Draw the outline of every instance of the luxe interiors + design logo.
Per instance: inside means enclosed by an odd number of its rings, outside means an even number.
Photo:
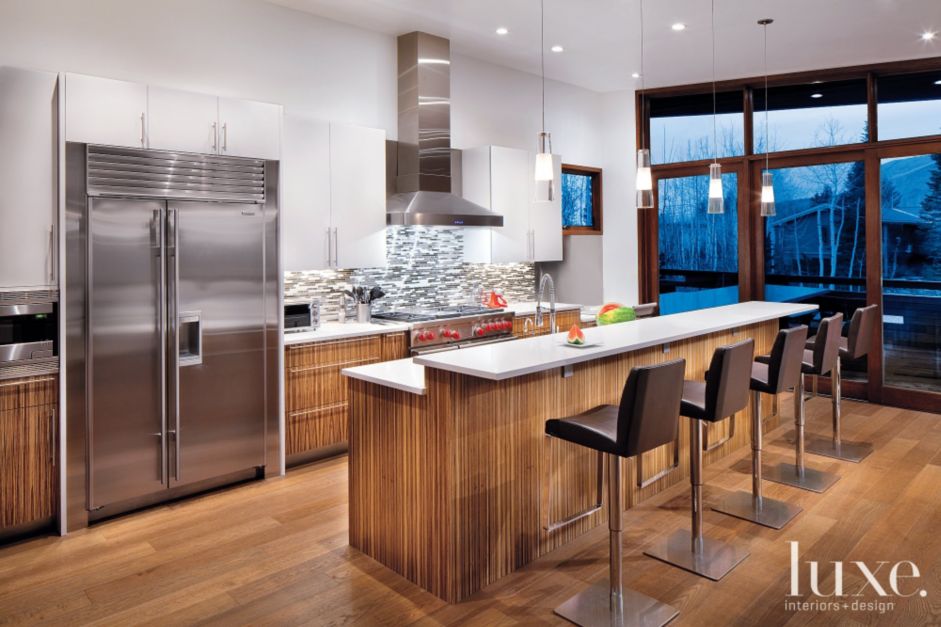
[[[822,582],[829,580],[828,573],[822,573],[820,563],[814,560],[800,561],[799,541],[789,541],[790,549],[790,589],[785,602],[785,609],[791,611],[812,611],[816,612],[859,611],[883,613],[895,610],[897,598],[928,597],[928,591],[920,585],[921,572],[914,562],[905,560],[894,563],[880,560],[873,565],[860,561],[849,561],[850,567],[845,567],[843,561],[832,561],[832,585],[828,585],[826,590],[822,589]],[[844,585],[844,574],[850,574],[856,580],[856,573],[862,576],[862,584]],[[796,601],[795,597],[802,597],[808,591],[815,598]],[[804,581],[802,568],[806,564],[807,591],[803,585]]]

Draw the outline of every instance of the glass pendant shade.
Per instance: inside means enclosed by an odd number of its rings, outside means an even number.
[[[652,178],[650,164],[650,154],[648,149],[639,149],[637,155],[636,182],[636,203],[638,208],[652,208],[654,203],[653,201]]]
[[[710,214],[720,214],[724,213],[724,203],[722,183],[721,164],[714,163],[709,166],[709,191],[707,212]]]
[[[534,176],[535,174],[535,201],[540,202],[550,202],[554,200],[555,196],[554,185],[555,187],[555,168],[551,145],[551,135],[547,132],[541,132],[539,135],[539,152],[536,154]]]
[[[761,201],[761,216],[766,217],[777,215],[776,214],[772,173],[767,171],[762,174]]]

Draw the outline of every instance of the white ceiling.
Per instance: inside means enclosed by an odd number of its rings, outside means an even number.
[[[762,34],[756,20],[769,16],[776,21],[769,28],[769,72],[776,73],[936,56],[941,56],[941,0],[716,0],[717,72],[719,80],[762,74]],[[392,35],[419,30],[450,38],[454,52],[532,73],[539,73],[539,0],[267,0],[280,5]],[[564,53],[546,53],[546,76],[597,91],[610,91],[636,85],[631,73],[640,71],[639,0],[545,0],[547,49],[556,43],[565,47]],[[711,79],[710,0],[644,0],[646,41],[645,64],[648,87],[703,82]],[[926,30],[938,31],[938,37],[928,44],[919,37]],[[686,22],[688,29],[678,34],[669,27],[675,22]],[[502,37],[495,34],[498,25],[511,31]]]

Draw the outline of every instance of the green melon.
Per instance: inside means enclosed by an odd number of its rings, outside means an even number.
[[[602,313],[597,316],[597,325],[605,325],[613,324],[636,320],[636,314],[633,307],[622,306],[615,309],[611,309]]]

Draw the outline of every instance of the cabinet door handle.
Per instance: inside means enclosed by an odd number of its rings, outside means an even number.
[[[140,138],[141,148],[145,147],[145,114],[143,111],[140,116]]]
[[[327,247],[326,251],[327,255],[326,264],[328,267],[332,267],[332,241],[331,228],[327,226],[326,231],[326,241]]]
[[[212,121],[211,126],[211,147],[213,152],[218,152],[218,147],[217,123]]]
[[[334,247],[334,267],[337,268],[338,266],[338,227],[334,227],[333,231]]]
[[[227,151],[227,123],[222,123],[222,150],[223,152]]]
[[[51,284],[55,281],[56,271],[56,257],[55,234],[55,229],[54,225],[50,225],[49,230],[49,279]]]
[[[49,430],[50,436],[50,450],[49,457],[50,465],[54,467],[56,466],[56,451],[57,429],[57,413],[55,408],[50,409],[50,426]]]

